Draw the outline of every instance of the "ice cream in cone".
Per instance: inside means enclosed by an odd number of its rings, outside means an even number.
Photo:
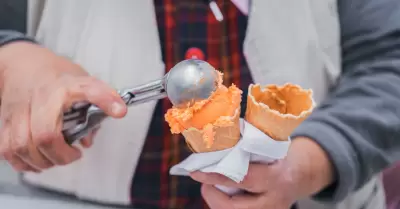
[[[182,133],[190,149],[194,152],[200,153],[203,152],[209,152],[227,149],[235,146],[240,138],[240,131],[239,122],[241,97],[242,91],[233,84],[229,87],[224,86],[222,83],[222,73],[219,72],[219,80],[218,87],[208,99],[196,102],[196,103],[184,108],[173,107],[166,112],[165,118],[169,125],[173,134],[178,134]]]
[[[315,105],[315,103],[312,97],[312,90],[306,90],[297,85],[290,84],[286,84],[282,86],[273,85],[261,86],[258,84],[249,86],[245,119],[254,126],[262,131],[273,139],[281,141],[286,141],[297,126],[310,115]]]

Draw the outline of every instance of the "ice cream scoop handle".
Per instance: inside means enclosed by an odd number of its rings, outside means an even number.
[[[161,79],[160,80],[156,80],[136,87],[125,89],[121,91],[120,90],[120,94],[125,103],[129,106],[147,102],[153,100],[160,99],[166,97],[166,95],[164,87],[164,81],[165,80]]]

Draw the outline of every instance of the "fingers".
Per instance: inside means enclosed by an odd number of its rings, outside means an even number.
[[[69,86],[68,95],[69,101],[66,102],[67,105],[72,105],[72,103],[84,100],[99,107],[101,109],[108,115],[112,117],[120,118],[126,115],[127,109],[125,102],[121,98],[119,94],[113,89],[103,82],[97,79],[90,77],[85,76],[79,79],[75,79],[73,84]]]
[[[62,105],[62,98],[56,98],[54,102],[50,105],[46,105],[47,108],[43,108],[42,103],[38,101],[41,98],[39,97],[34,98],[32,103],[31,120],[30,128],[32,140],[32,142],[44,156],[50,160],[53,164],[58,165],[64,165],[79,159],[81,155],[80,151],[76,148],[65,143],[63,136],[61,132],[62,120],[61,122],[62,113],[60,112],[60,108]]]
[[[268,182],[268,179],[273,179],[268,177],[273,173],[273,168],[270,168],[270,166],[262,164],[251,164],[249,167],[248,173],[245,177],[242,182],[238,183],[233,181],[227,177],[220,174],[214,173],[205,173],[196,171],[196,172],[191,173],[191,177],[195,180],[205,184],[216,185],[225,185],[223,186],[238,188],[249,192],[256,193],[260,193],[266,191],[267,186]]]
[[[5,127],[3,122],[3,126],[0,131],[1,137],[0,150],[0,154],[4,159],[8,161],[8,163],[12,166],[14,170],[19,171],[17,172],[28,171],[37,172],[37,170],[26,163],[11,151],[11,138],[9,135],[10,132]]]
[[[62,110],[66,96],[65,89],[54,87],[51,93],[49,88],[43,88],[36,91],[32,97],[31,110],[30,127],[32,142],[42,154],[54,164],[57,165],[65,165],[74,161],[81,157],[80,151],[76,147],[70,146],[65,142],[61,132],[62,126]]]
[[[57,165],[64,165],[73,162],[81,157],[81,152],[75,147],[66,144],[61,133],[62,125],[62,111],[65,105],[80,101],[87,101],[98,106],[111,116],[118,117],[122,117],[126,112],[126,108],[125,104],[117,93],[105,84],[96,79],[91,78],[87,76],[75,77],[75,81],[68,79],[63,80],[63,85],[55,84],[48,86],[44,86],[37,87],[33,94],[31,103],[30,124],[30,128],[16,128],[19,130],[13,130],[13,138],[17,137],[19,139],[14,141],[15,147],[22,159],[32,165],[32,159],[36,159],[36,163],[39,168],[47,168],[49,163]],[[82,143],[87,147],[91,145],[90,138]],[[34,144],[32,147],[26,146],[30,143]],[[22,133],[25,134],[22,136],[14,136]],[[50,162],[46,163],[46,157]],[[30,137],[32,141],[28,141]],[[31,132],[29,137],[29,131]]]
[[[38,170],[49,168],[55,165],[43,155],[36,147],[32,142],[30,135],[29,126],[29,120],[17,120],[22,117],[17,116],[13,118],[13,123],[11,127],[11,149],[17,156],[21,158],[21,160],[28,164],[32,167]]]
[[[191,173],[191,177],[195,180],[203,183],[202,194],[210,208],[224,208],[247,209],[281,208],[286,209],[296,200],[296,194],[292,192],[294,184],[287,181],[287,169],[282,162],[269,165],[259,164],[251,164],[249,167],[248,174],[241,183],[236,183],[222,175],[214,173],[209,173],[195,172]],[[249,192],[247,193],[236,195],[229,197],[211,185],[221,185],[229,187],[238,188]]]
[[[9,163],[18,172],[27,171],[39,172],[40,168],[46,168],[52,165],[44,158],[43,158],[37,150],[29,150],[30,134],[29,130],[30,126],[29,115],[29,97],[25,97],[21,102],[20,97],[16,97],[6,92],[3,96],[7,98],[7,102],[3,102],[1,108],[1,122],[2,127],[0,130],[1,141],[0,146],[0,153]],[[13,93],[19,94],[20,93],[17,88]]]
[[[248,173],[240,184],[241,184],[243,188],[247,191],[254,193],[259,193],[266,192],[269,187],[269,181],[272,179],[276,179],[275,176],[276,170],[274,165],[256,164],[251,164],[249,167]]]
[[[83,138],[80,142],[81,146],[84,148],[90,148],[92,146],[93,142],[93,138],[88,136],[88,137]]]
[[[82,156],[80,150],[73,146],[69,146],[69,145],[65,143],[64,139],[61,133],[56,131],[54,132],[48,130],[42,126],[38,125],[36,126],[32,126],[32,139],[34,144],[38,147],[39,151],[55,165],[65,165],[77,160]]]
[[[204,199],[207,204],[211,209],[230,208],[234,208],[231,201],[229,196],[220,191],[216,188],[214,186],[210,185],[203,184],[201,188],[201,193]]]
[[[93,130],[90,134],[80,141],[80,144],[83,145],[81,146],[85,148],[89,148],[91,147],[93,143],[93,139],[95,136],[98,130],[99,129],[94,129],[96,130]]]
[[[16,171],[30,171],[37,172],[43,169],[49,168],[56,164],[59,165],[64,165],[77,159],[80,157],[80,152],[76,148],[66,145],[60,132],[57,136],[57,131],[53,132],[48,131],[46,128],[35,128],[38,127],[47,127],[40,124],[40,121],[35,121],[38,123],[32,123],[28,118],[29,115],[24,111],[20,111],[14,110],[15,114],[10,118],[11,122],[6,122],[1,129],[1,136],[0,153],[12,166]]]
[[[265,209],[269,208],[290,209],[292,202],[287,201],[282,199],[282,194],[279,194],[275,192],[270,192],[272,193],[255,194],[257,195],[251,194],[247,194],[239,195],[232,197],[231,201],[232,201],[233,208],[238,209]]]
[[[255,209],[274,208],[281,208],[279,207],[265,207],[265,203],[262,198],[266,198],[261,195],[247,194],[240,194],[242,195],[233,196],[231,200],[232,202],[233,208],[238,209]]]
[[[15,113],[11,120],[11,126],[8,127],[11,129],[10,135],[11,139],[10,145],[11,143],[11,150],[23,161],[28,164],[32,167],[38,170],[45,169],[53,166],[53,163],[46,158],[43,154],[39,152],[32,142],[30,132],[30,126],[29,109],[20,107],[18,111],[14,111]]]
[[[203,184],[201,190],[202,195],[204,199],[208,206],[212,209],[226,208],[243,209],[265,209],[270,208],[289,209],[290,205],[290,202],[283,200],[281,194],[276,192],[257,194],[243,194],[237,195],[230,197],[225,194],[212,185]]]
[[[211,185],[225,185],[223,186],[238,188],[243,189],[241,186],[241,185],[222,175],[217,173],[205,173],[197,171],[190,173],[191,178],[201,183]]]
[[[20,172],[24,172],[28,171],[32,172],[39,173],[40,171],[33,167],[21,160],[18,156],[10,154],[5,154],[4,157],[4,159],[8,161],[8,162],[12,167],[15,171]]]

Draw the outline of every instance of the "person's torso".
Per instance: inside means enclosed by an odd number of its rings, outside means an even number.
[[[241,13],[234,4],[229,1],[220,0],[216,1],[224,17],[224,21],[218,22],[210,9],[207,1],[201,0],[190,0],[186,1],[174,0],[155,0],[155,6],[163,60],[168,70],[181,60],[192,57],[203,58],[217,69],[224,73],[224,84],[229,85],[233,83],[245,91],[252,80],[243,53],[243,46],[247,25],[247,16]],[[185,208],[189,209],[200,208],[206,208],[200,194],[200,185],[188,177],[171,176],[168,172],[169,168],[181,161],[191,153],[181,135],[172,135],[164,119],[165,112],[172,104],[166,99],[159,102],[156,107],[147,137],[131,188],[132,201],[133,207],[146,208]]]
[[[254,81],[262,84],[292,82],[314,90],[317,102],[322,100],[340,72],[340,46],[338,17],[335,0],[282,1],[268,0],[252,0],[248,19],[240,13],[229,0],[217,0],[225,18],[220,24],[210,11],[206,1],[155,0],[153,6],[153,1],[141,1],[121,0],[117,3],[109,0],[83,1],[79,0],[61,1],[30,0],[30,3],[41,2],[46,6],[43,11],[38,8],[42,4],[30,5],[29,33],[34,35],[38,25],[37,38],[47,47],[60,54],[65,55],[84,67],[93,75],[103,79],[116,88],[141,82],[159,77],[177,62],[183,59],[188,48],[197,47],[203,52],[206,60],[225,73],[225,84],[235,83],[245,91],[251,80],[250,72]],[[24,178],[38,185],[68,191],[84,199],[121,204],[131,204],[145,208],[178,208],[203,207],[198,184],[188,178],[169,176],[168,171],[170,166],[177,163],[190,153],[180,136],[170,134],[169,129],[162,116],[170,104],[164,99],[156,104],[153,102],[130,109],[127,117],[119,121],[111,121],[103,124],[93,148],[87,151],[84,158],[78,163],[38,174],[26,174]]]

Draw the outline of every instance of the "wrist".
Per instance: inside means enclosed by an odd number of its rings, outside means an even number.
[[[41,47],[40,46],[28,41],[13,41],[1,46],[0,49],[0,95],[3,89],[3,85],[5,81],[8,76],[8,74],[13,73],[17,71],[17,69],[23,69],[21,68],[13,68],[12,66],[20,64],[22,62],[24,62],[26,57],[31,57],[35,55],[35,52],[30,49],[34,48]]]
[[[296,181],[298,190],[298,196],[305,197],[316,194],[333,183],[335,179],[335,175],[333,166],[327,154],[317,143],[312,140],[308,138],[302,137],[298,137],[293,140],[286,159],[289,164],[292,168],[294,179]]]
[[[10,43],[17,42],[25,42],[36,43],[34,39],[29,37],[22,33],[15,31],[8,30],[4,31],[0,31],[0,47],[1,47]]]
[[[1,70],[8,67],[8,64],[14,62],[19,62],[23,56],[24,55],[28,56],[32,56],[35,55],[34,52],[31,52],[33,47],[35,49],[39,47],[41,47],[40,46],[32,42],[24,41],[15,41],[2,45],[0,45],[0,64]]]

